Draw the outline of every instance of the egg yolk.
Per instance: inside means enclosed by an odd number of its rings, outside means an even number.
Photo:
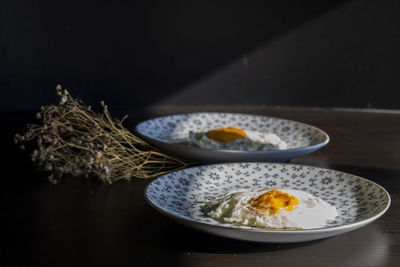
[[[294,206],[300,204],[297,198],[281,191],[277,190],[271,190],[259,196],[251,201],[250,205],[255,208],[261,210],[268,210],[269,214],[273,214],[277,213],[281,208],[288,211],[294,209]]]
[[[211,130],[206,133],[206,136],[211,139],[220,142],[232,142],[238,139],[243,139],[246,135],[245,131],[242,130],[237,128],[220,128],[218,129]]]

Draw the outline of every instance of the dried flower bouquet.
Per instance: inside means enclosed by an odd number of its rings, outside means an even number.
[[[36,118],[41,119],[42,124],[29,124],[24,135],[16,134],[14,140],[22,149],[26,148],[23,143],[36,139],[37,148],[32,152],[31,157],[40,169],[51,172],[48,180],[56,185],[64,174],[91,176],[97,176],[103,181],[110,184],[121,179],[140,178],[152,178],[187,166],[187,162],[161,152],[127,130],[122,124],[127,116],[120,120],[112,118],[106,105],[102,101],[103,113],[100,114],[92,111],[91,107],[86,105],[79,99],[72,97],[67,90],[63,90],[59,84],[56,89],[60,99],[59,105],[53,105],[42,107]]]

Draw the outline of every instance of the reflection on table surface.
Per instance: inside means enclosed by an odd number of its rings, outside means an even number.
[[[34,114],[10,113],[3,116],[5,123],[0,136],[9,141],[3,147],[6,158],[3,165],[4,173],[0,196],[3,206],[1,216],[3,231],[2,261],[15,265],[33,265],[47,266],[80,264],[117,266],[126,265],[167,265],[171,266],[194,265],[251,265],[279,264],[283,266],[330,266],[391,266],[400,258],[400,229],[398,225],[400,218],[399,208],[400,204],[400,160],[399,156],[400,140],[400,114],[372,113],[348,111],[319,110],[294,108],[235,108],[215,107],[213,111],[244,112],[293,119],[314,125],[326,131],[331,137],[330,144],[318,151],[307,156],[296,158],[292,163],[324,167],[346,172],[370,179],[386,188],[391,195],[392,204],[387,213],[374,222],[358,230],[335,237],[313,242],[294,244],[265,244],[245,242],[217,237],[189,229],[171,221],[150,207],[145,201],[143,195],[144,187],[151,181],[137,179],[108,186],[95,179],[85,179],[81,177],[65,177],[60,185],[52,186],[47,182],[46,174],[36,171],[25,152],[18,151],[11,142],[13,134],[21,129]],[[133,121],[128,121],[127,129],[133,129],[134,125],[142,119],[175,113],[202,111],[187,107],[164,110],[140,115]],[[16,251],[23,257],[13,256]]]

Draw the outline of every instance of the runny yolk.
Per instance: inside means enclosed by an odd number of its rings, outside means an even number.
[[[251,201],[250,205],[255,208],[261,210],[268,210],[270,214],[274,214],[278,212],[281,208],[288,211],[294,209],[294,206],[300,204],[297,198],[281,191],[277,190],[271,190],[259,196]]]
[[[211,130],[206,133],[207,137],[213,140],[220,142],[232,142],[238,139],[243,139],[246,135],[245,131],[242,130],[237,128],[220,128],[218,129]]]

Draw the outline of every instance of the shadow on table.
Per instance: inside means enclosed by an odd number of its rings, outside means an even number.
[[[270,251],[294,249],[297,248],[317,244],[323,241],[324,239],[315,241],[296,243],[285,243],[281,244],[244,241],[231,239],[212,235],[187,228],[176,224],[173,228],[179,228],[172,231],[167,235],[162,236],[169,241],[174,240],[169,246],[179,251],[188,251],[205,253],[236,254],[249,253],[266,252]],[[179,236],[175,236],[176,232],[180,232]]]

